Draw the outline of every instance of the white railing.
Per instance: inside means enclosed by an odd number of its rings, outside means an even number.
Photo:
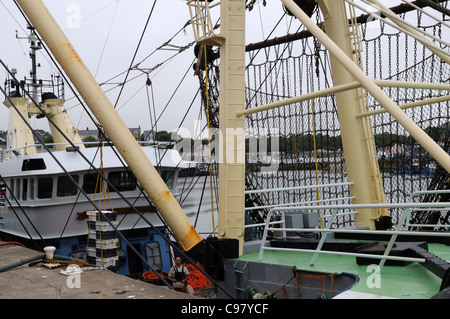
[[[417,191],[412,193],[409,198],[409,202],[413,202],[414,198],[420,195],[435,194],[441,194],[450,193],[450,190],[429,190],[425,191]],[[410,224],[410,215],[408,215],[406,219],[406,223],[405,225],[406,229],[410,229],[412,227],[416,227],[433,228],[435,227],[450,228],[450,225],[427,224]],[[419,208],[414,211],[429,211],[429,209],[423,209]],[[444,210],[448,210],[448,208],[436,208],[435,211]]]
[[[210,4],[209,1],[191,0],[187,2],[189,9],[191,19],[190,19],[193,29],[196,42],[200,42],[201,40],[209,38],[215,35],[214,31],[215,27],[212,20],[212,16],[209,10],[215,7],[220,7],[220,0],[214,4]]]
[[[380,259],[380,268],[383,267],[386,260],[397,260],[417,262],[425,262],[424,258],[415,258],[395,256],[388,256],[398,235],[421,236],[450,237],[450,232],[438,232],[406,231],[400,230],[407,217],[409,216],[412,210],[423,209],[423,210],[450,209],[450,202],[434,202],[432,203],[408,203],[386,204],[360,204],[338,205],[303,206],[295,207],[284,207],[274,208],[270,210],[264,224],[264,229],[259,256],[260,261],[262,258],[265,250],[293,251],[314,253],[310,265],[313,266],[319,254],[331,254]],[[405,210],[395,230],[380,230],[338,229],[330,229],[335,217],[339,216],[357,213],[357,209],[371,209],[369,208],[386,209],[400,208]],[[391,235],[391,239],[387,245],[383,255],[378,255],[321,250],[324,244],[328,233],[342,233]],[[288,232],[318,232],[323,233],[316,249],[304,249],[273,247],[266,247],[267,239],[267,235],[269,231]],[[289,211],[304,211],[306,210],[310,211],[323,210],[332,210],[331,214],[325,228],[287,228],[286,226],[284,214]],[[281,213],[281,220],[277,221],[270,221],[275,213]],[[339,210],[351,210],[348,212],[338,213]],[[283,227],[272,227],[275,225],[280,225]]]
[[[309,185],[293,187],[279,188],[266,189],[258,190],[253,190],[245,191],[245,194],[255,194],[281,192],[293,191],[302,190],[319,190],[319,199],[310,201],[293,202],[285,203],[280,203],[273,205],[268,205],[248,207],[245,208],[245,211],[257,210],[261,209],[287,207],[285,206],[295,207],[304,206],[314,204],[321,205],[325,204],[329,202],[343,202],[354,199],[354,196],[350,196],[327,198],[323,198],[322,190],[326,188],[347,187],[354,184],[351,182],[344,182],[342,183],[321,184],[315,185]],[[253,224],[245,225],[245,228],[250,228],[264,226],[266,223],[260,223],[258,224]],[[321,216],[321,223],[324,223],[324,216]]]

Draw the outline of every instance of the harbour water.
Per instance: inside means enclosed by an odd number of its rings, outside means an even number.
[[[205,238],[211,235],[217,235],[218,212],[217,193],[217,187],[215,186],[218,181],[216,176],[197,176],[193,177],[185,177],[179,178],[179,182],[178,189],[181,193],[180,197],[176,196],[189,219],[196,229],[199,234]],[[214,185],[213,189],[210,185]],[[216,230],[216,234],[214,233],[214,229]]]

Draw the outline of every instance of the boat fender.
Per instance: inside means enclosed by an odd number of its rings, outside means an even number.
[[[254,288],[250,286],[247,286],[244,292],[244,299],[271,299],[275,297],[270,293],[268,292],[264,293],[260,293]]]

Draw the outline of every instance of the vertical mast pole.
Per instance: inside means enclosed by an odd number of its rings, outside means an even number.
[[[109,136],[120,153],[172,231],[175,238],[184,250],[188,251],[198,244],[203,241],[162,179],[115,110],[112,104],[100,87],[94,77],[87,68],[63,32],[41,0],[17,0],[17,2],[27,16],[70,79]]]
[[[350,191],[355,198],[354,203],[385,203],[385,197],[375,149],[375,143],[370,118],[363,119],[355,117],[358,113],[367,111],[363,90],[359,88],[335,94],[340,124],[342,140],[348,177],[353,183]],[[354,54],[353,50],[349,25],[344,1],[328,0],[317,0],[324,17],[326,33],[342,51],[345,55],[352,59]],[[330,58],[333,74],[333,85],[341,85],[355,81],[354,77],[332,54]],[[375,221],[384,213],[374,209],[370,211],[361,211],[355,215],[355,222],[357,226],[367,226],[371,229],[375,229]]]
[[[221,136],[220,143],[219,185],[219,237],[239,239],[239,256],[243,253],[244,228],[245,220],[244,216],[245,198],[245,117],[236,115],[245,110],[245,1],[239,0],[221,0],[221,36],[225,37],[221,47],[220,78],[220,123],[219,128]]]

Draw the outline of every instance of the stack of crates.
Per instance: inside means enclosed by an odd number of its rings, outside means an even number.
[[[87,262],[90,264],[96,265],[107,269],[116,267],[118,262],[118,253],[117,249],[118,245],[118,239],[114,227],[118,226],[117,217],[117,212],[111,211],[102,211],[102,215],[97,211],[88,212],[89,218],[87,222],[89,235],[88,239],[87,258]],[[112,223],[110,224],[107,220],[108,220]]]

